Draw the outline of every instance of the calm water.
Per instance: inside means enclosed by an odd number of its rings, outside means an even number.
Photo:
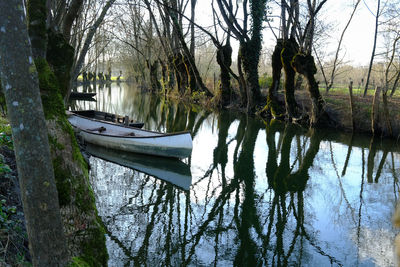
[[[72,108],[91,108],[126,115],[136,120],[145,122],[145,128],[167,132],[190,130],[193,136],[193,152],[191,157],[180,162],[138,157],[118,153],[98,154],[113,161],[120,156],[122,166],[96,157],[91,157],[91,181],[96,197],[99,214],[107,228],[107,246],[110,258],[108,266],[394,266],[394,237],[399,231],[393,228],[391,218],[399,193],[400,157],[397,143],[338,133],[334,131],[307,131],[295,125],[285,125],[277,122],[263,123],[253,118],[228,112],[208,113],[192,107],[174,104],[143,94],[132,86],[112,84],[112,88],[97,88],[97,102],[76,102]],[[131,166],[137,170],[124,167]]]

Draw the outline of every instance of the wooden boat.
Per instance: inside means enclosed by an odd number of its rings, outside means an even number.
[[[75,92],[71,92],[69,98],[71,100],[84,100],[91,101],[95,101],[97,100],[93,98],[96,94],[97,93],[93,93]]]
[[[117,123],[121,123],[132,127],[141,128],[143,127],[144,123],[137,122],[133,122],[131,119],[130,121],[128,116],[123,116],[115,114],[104,112],[93,110],[82,110],[78,111],[69,111],[71,112],[78,115],[89,118],[105,121],[113,122]]]
[[[192,140],[190,132],[182,132],[165,134],[122,125],[111,122],[107,122],[84,117],[67,111],[69,121],[79,135],[85,142],[113,149],[157,156],[179,158],[185,158],[191,155],[192,147]]]
[[[93,156],[138,171],[168,182],[184,190],[189,190],[191,185],[192,180],[190,168],[188,165],[177,159],[161,157],[154,157],[146,155],[113,150],[102,147],[96,145],[88,144],[85,148],[86,151]]]

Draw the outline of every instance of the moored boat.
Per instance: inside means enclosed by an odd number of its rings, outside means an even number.
[[[131,120],[130,121],[128,116],[123,116],[106,112],[99,111],[93,110],[81,110],[77,111],[69,111],[71,112],[78,115],[89,118],[103,121],[107,121],[117,123],[121,123],[132,127],[141,128],[143,127],[144,123],[140,122],[135,122]]]
[[[85,142],[113,149],[130,152],[166,157],[179,158],[185,158],[190,156],[192,151],[192,140],[190,132],[166,133],[162,133],[144,130],[137,128],[114,123],[112,122],[102,121],[85,117],[69,112],[67,112],[69,121],[77,133]]]
[[[96,96],[96,93],[92,93],[76,92],[71,92],[69,98],[71,100],[81,100],[95,101],[97,100],[92,97]]]

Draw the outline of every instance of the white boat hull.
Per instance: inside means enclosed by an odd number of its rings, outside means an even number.
[[[113,149],[131,152],[158,156],[178,158],[185,158],[191,155],[192,147],[192,140],[190,132],[185,132],[169,134],[164,134],[115,124],[83,117],[78,115],[70,114],[68,119],[79,135],[85,142]],[[99,129],[101,126],[106,130],[100,132],[93,129]],[[135,136],[127,136],[132,133]]]
[[[185,190],[189,190],[191,185],[192,179],[190,169],[188,165],[177,159],[167,158],[155,158],[150,156],[113,150],[89,144],[86,147],[86,151],[90,154],[94,156],[138,171],[168,182]]]

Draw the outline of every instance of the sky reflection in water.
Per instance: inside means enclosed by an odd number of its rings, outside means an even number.
[[[263,123],[250,117],[231,113],[211,114],[144,95],[137,90],[126,85],[113,84],[111,88],[97,88],[97,103],[76,102],[72,108],[95,109],[126,115],[136,120],[145,122],[145,128],[167,132],[190,130],[193,134],[193,150],[192,157],[183,161],[185,168],[190,168],[191,174],[186,173],[179,179],[192,179],[189,190],[154,177],[150,170],[145,173],[128,168],[91,156],[91,181],[96,197],[99,213],[107,228],[107,245],[110,256],[109,266],[294,266],[394,266],[393,241],[398,230],[392,228],[391,218],[399,191],[398,176],[400,172],[398,146],[388,141],[376,140],[372,142],[368,137],[354,136],[328,131],[307,131],[294,125],[286,125],[276,122]],[[156,176],[163,178],[162,170]]]

